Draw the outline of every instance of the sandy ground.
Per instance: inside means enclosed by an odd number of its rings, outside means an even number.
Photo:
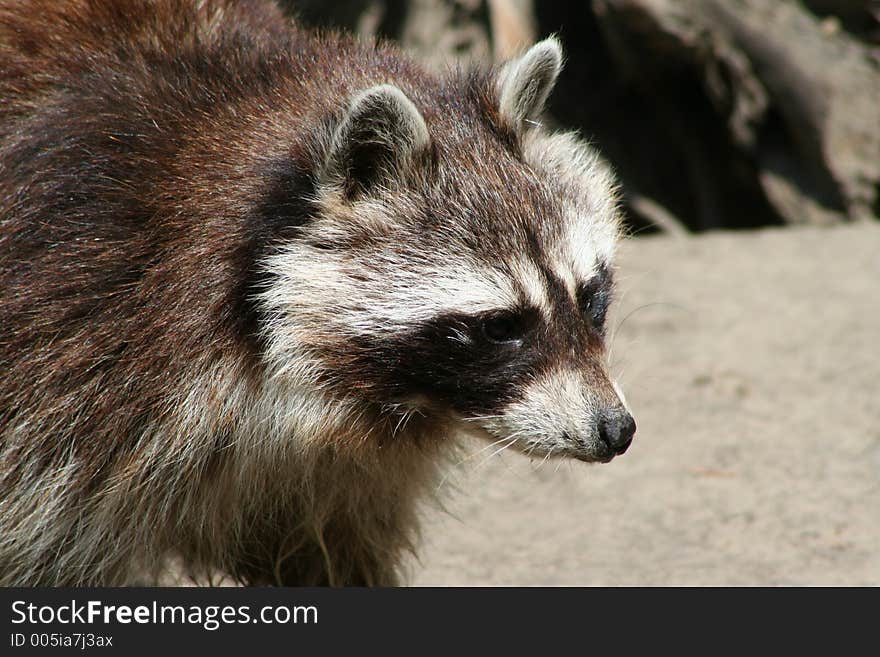
[[[687,238],[654,237],[629,240],[622,253],[613,361],[639,426],[631,450],[607,466],[555,461],[541,464],[509,451],[485,461],[483,453],[457,468],[456,490],[444,491],[448,512],[427,512],[420,563],[412,566],[412,585],[880,585],[880,224],[826,229],[788,229]]]

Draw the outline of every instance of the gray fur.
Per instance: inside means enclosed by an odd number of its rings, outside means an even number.
[[[503,67],[499,79],[500,112],[514,128],[521,129],[526,122],[534,119],[541,113],[562,68],[562,50],[556,37],[550,37],[533,46],[519,58],[508,63]]]

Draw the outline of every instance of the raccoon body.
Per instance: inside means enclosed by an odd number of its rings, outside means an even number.
[[[550,134],[536,122],[562,64],[559,44],[551,38],[498,69],[433,76],[393,48],[334,34],[315,35],[290,24],[269,2],[218,0],[28,0],[0,4],[0,585],[112,585],[159,580],[170,561],[200,582],[219,574],[250,584],[394,584],[417,533],[417,503],[433,491],[438,470],[466,431],[535,455],[606,461],[626,449],[636,428],[604,366],[604,317],[612,290],[613,255],[619,228],[612,178],[595,154],[570,134]]]

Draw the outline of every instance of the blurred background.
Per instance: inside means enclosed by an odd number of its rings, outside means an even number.
[[[427,509],[421,560],[411,567],[413,584],[516,585],[727,585],[880,584],[880,93],[880,2],[858,0],[281,0],[294,18],[310,25],[343,28],[369,38],[392,39],[432,68],[503,61],[549,33],[561,36],[568,62],[550,103],[549,120],[560,129],[577,129],[601,151],[620,175],[631,236],[622,247],[612,342],[612,371],[619,377],[640,428],[628,454],[605,466],[529,459],[472,446],[441,491],[447,510]]]

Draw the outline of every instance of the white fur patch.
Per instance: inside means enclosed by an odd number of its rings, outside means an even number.
[[[344,254],[316,251],[307,245],[295,242],[268,259],[266,267],[277,274],[277,283],[263,295],[262,299],[274,320],[270,324],[270,342],[277,346],[272,355],[283,363],[289,362],[290,351],[314,343],[315,335],[332,335],[337,340],[359,335],[387,336],[400,334],[445,314],[473,314],[514,306],[520,301],[514,282],[500,272],[477,268],[465,262],[446,267],[426,259],[422,262],[407,260],[389,249],[375,252],[369,260],[353,260]]]
[[[513,262],[509,266],[516,280],[522,288],[525,294],[525,300],[545,312],[549,312],[550,304],[548,296],[546,283],[542,274],[538,267],[531,260],[521,259]]]
[[[606,223],[594,222],[590,216],[586,216],[582,208],[572,207],[568,215],[563,238],[560,244],[563,251],[562,259],[570,268],[574,278],[580,282],[586,282],[596,275],[600,262],[609,263],[613,261],[613,257],[618,239],[616,226],[612,227]]]
[[[567,368],[551,371],[535,381],[524,391],[521,400],[509,406],[498,416],[483,424],[489,432],[500,438],[508,437],[526,453],[533,452],[540,455],[570,451],[574,446],[570,441],[578,445],[587,445],[594,440],[593,435],[599,404],[580,372]]]
[[[617,205],[617,186],[610,168],[602,160],[597,152],[572,133],[547,134],[540,131],[533,131],[523,136],[523,153],[526,160],[565,188],[571,201],[562,218],[563,225],[551,259],[554,264],[554,271],[574,298],[578,283],[586,282],[595,275],[600,262],[611,264],[620,235],[620,220]]]

